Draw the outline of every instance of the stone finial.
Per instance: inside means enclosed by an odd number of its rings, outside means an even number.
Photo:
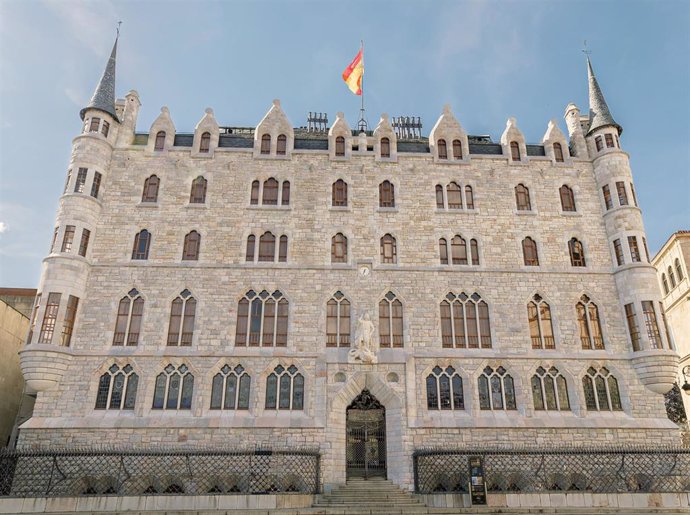
[[[506,123],[506,127],[503,133],[502,133],[500,141],[502,145],[509,145],[511,141],[516,141],[520,142],[524,145],[524,137],[523,135],[517,126],[517,120],[513,117],[509,117]]]
[[[542,139],[542,143],[549,142],[565,142],[565,137],[563,133],[560,129],[555,119],[551,119],[548,123],[547,129]]]
[[[351,137],[351,129],[349,125],[344,116],[343,112],[336,113],[336,118],[332,125],[329,129],[329,137],[334,136],[345,136],[346,138]]]

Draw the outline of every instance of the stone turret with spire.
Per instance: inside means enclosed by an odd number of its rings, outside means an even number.
[[[587,56],[588,77],[589,89],[589,126],[588,135],[601,128],[610,127],[617,129],[618,135],[622,134],[622,127],[613,119],[603,94],[597,80],[593,70],[590,58]]]
[[[115,90],[116,68],[116,60],[117,48],[119,37],[119,29],[109,58],[104,71],[90,101],[80,112],[81,119],[84,120],[86,112],[91,109],[98,110],[108,114],[113,117],[114,120],[118,121],[115,108]]]

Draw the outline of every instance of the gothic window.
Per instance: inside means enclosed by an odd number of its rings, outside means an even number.
[[[581,343],[583,349],[605,349],[603,338],[598,309],[597,305],[591,301],[587,295],[582,295],[580,302],[576,303],[576,307]]]
[[[673,270],[674,269],[670,266],[669,265],[667,270],[671,288],[672,289],[676,287],[676,283],[675,276]]]
[[[100,118],[95,117],[93,118],[92,118],[90,123],[89,132],[99,132]]]
[[[595,139],[596,149],[597,151],[601,151],[603,147],[603,143],[602,138],[601,136],[597,136]]]
[[[443,186],[439,184],[440,185],[436,185],[435,189],[436,195],[436,205],[437,209],[444,209],[444,191]]]
[[[200,142],[199,152],[202,153],[209,153],[210,149],[210,144],[211,136],[209,132],[204,132],[201,137]]]
[[[39,308],[40,308],[40,302],[42,294],[38,293],[35,299],[31,317],[29,332],[26,343],[28,344],[32,343],[33,336],[37,321]]]
[[[444,369],[436,365],[427,377],[426,381],[427,399],[427,408],[430,410],[464,410],[464,395],[462,378],[452,366],[449,366]]]
[[[345,156],[345,139],[343,136],[339,136],[337,137],[336,138],[335,155],[339,157]]]
[[[609,186],[607,185],[602,186],[602,191],[604,198],[606,210],[608,210],[612,209],[613,205],[612,199]]]
[[[344,207],[348,205],[348,190],[347,183],[341,179],[338,179],[332,186],[332,206],[337,207]]]
[[[516,410],[516,402],[513,378],[508,374],[504,367],[500,366],[495,370],[487,365],[478,379],[478,386],[480,405],[480,410]]]
[[[167,342],[167,346],[191,346],[194,330],[196,306],[196,301],[189,290],[186,289],[181,292],[179,296],[172,301]]]
[[[389,158],[390,156],[390,139],[385,137],[380,139],[380,153],[382,158]]]
[[[449,264],[448,255],[448,249],[447,240],[445,238],[441,238],[440,237],[439,242],[440,264],[445,265]]]
[[[380,241],[381,251],[381,262],[385,264],[386,263],[392,264],[397,263],[397,249],[396,240],[391,234],[387,234],[382,237]]]
[[[603,135],[605,136],[606,147],[609,148],[615,148],[615,146],[612,134],[607,133],[607,134]]]
[[[327,336],[326,347],[350,347],[351,320],[351,306],[349,302],[342,292],[338,291],[333,296],[327,303]]]
[[[268,134],[264,134],[262,137],[261,141],[261,145],[260,152],[262,155],[266,155],[270,154],[271,140],[271,136]]]
[[[41,329],[39,336],[38,343],[51,344],[57,319],[58,312],[61,300],[61,293],[50,292],[48,296]]]
[[[87,168],[79,168],[75,184],[74,193],[83,193],[87,176],[88,170]]]
[[[678,278],[679,284],[684,278],[683,272],[680,260],[677,257],[674,262]]]
[[[272,233],[267,231],[260,236],[259,243],[259,249],[258,262],[271,262],[275,261],[275,246],[276,238]]]
[[[286,135],[282,134],[280,134],[277,139],[277,145],[276,154],[279,155],[286,155],[286,151],[287,141]]]
[[[390,181],[386,180],[379,185],[379,207],[386,208],[391,208],[395,207],[395,202],[394,185]]]
[[[625,183],[621,181],[617,182],[616,183],[616,188],[618,196],[619,204],[621,206],[623,206],[628,205],[628,201]]]
[[[447,187],[447,193],[448,209],[462,209],[462,190],[460,186],[455,182],[451,182]]]
[[[453,156],[455,160],[459,160],[463,159],[462,144],[460,140],[456,139],[457,140],[453,140],[452,144],[453,152]]]
[[[624,264],[624,257],[623,253],[622,246],[620,239],[617,239],[613,241],[613,242],[617,265],[620,266]]]
[[[133,346],[137,346],[141,328],[141,323],[144,305],[144,301],[139,291],[133,288],[126,296],[121,299],[119,303],[113,340],[113,345],[118,346],[122,345]]]
[[[642,305],[643,317],[648,338],[652,349],[659,349],[663,348],[660,334],[657,322],[656,313],[652,301],[642,301]]]
[[[631,255],[632,262],[641,262],[641,258],[638,245],[636,236],[628,236],[628,242]]]
[[[532,377],[531,381],[534,409],[539,411],[543,410],[554,411],[565,411],[570,410],[570,406],[566,380],[564,376],[553,366],[547,370],[540,366]]]
[[[536,243],[531,237],[526,237],[522,242],[524,265],[529,266],[539,266],[538,252]]]
[[[192,231],[185,236],[184,241],[183,249],[182,260],[192,260],[196,261],[199,257],[200,245],[200,234],[196,231]]]
[[[465,187],[465,191],[466,209],[474,209],[473,190],[471,186],[467,185]]]
[[[287,262],[288,241],[288,237],[285,235],[281,235],[279,239],[279,243],[278,262]]]
[[[633,304],[631,303],[624,306],[628,328],[629,333],[633,347],[633,351],[640,351],[640,336],[638,327],[637,322],[635,309]]]
[[[154,150],[157,151],[163,150],[165,146],[166,133],[163,131],[159,131],[156,135],[155,139],[155,143]]]
[[[102,125],[101,132],[105,138],[106,137],[107,137],[109,133],[109,129],[110,125],[109,122],[108,122],[104,120]]]
[[[71,179],[72,171],[71,169],[68,169],[68,173],[67,174],[63,191],[63,194],[67,193],[67,192],[69,185]]]
[[[491,348],[491,337],[489,311],[487,303],[475,292],[470,296],[463,292],[459,295],[449,292],[440,304],[442,343],[443,348]]]
[[[63,324],[61,339],[61,345],[67,347],[70,345],[75,321],[76,317],[76,313],[78,308],[79,298],[71,295],[68,298]]]
[[[263,188],[263,194],[262,205],[278,205],[278,194],[279,184],[277,180],[273,178],[270,178],[264,181]]]
[[[571,265],[575,267],[582,267],[586,266],[585,256],[583,246],[581,242],[575,238],[573,238],[568,242],[568,246],[570,257]]]
[[[205,203],[205,200],[207,188],[207,180],[202,176],[198,176],[192,183],[191,191],[190,196],[190,203]]]
[[[256,180],[252,182],[250,199],[250,205],[258,205],[259,201],[259,197],[260,183],[258,180]]]
[[[565,212],[575,212],[576,210],[573,190],[569,186],[564,184],[559,190],[561,202],[562,210]]]
[[[138,376],[133,370],[132,366],[128,364],[121,368],[114,363],[100,378],[98,388],[95,409],[117,409],[134,410],[138,384]]]
[[[560,143],[557,142],[553,144],[553,146],[554,154],[556,163],[557,162],[564,162],[564,158],[563,151],[562,147]]]
[[[531,211],[531,206],[530,197],[528,188],[522,184],[518,184],[515,188],[515,192],[516,200],[517,210],[522,211]]]
[[[78,254],[83,257],[86,257],[90,236],[90,231],[84,228],[82,231],[81,241],[80,242]]]
[[[669,287],[666,275],[665,273],[662,273],[662,281],[664,293],[667,295],[670,292]]]
[[[255,242],[256,238],[253,234],[248,236],[247,240],[246,255],[246,261],[248,262],[252,262],[254,261],[255,251]]]
[[[145,180],[142,196],[142,202],[157,202],[158,192],[159,188],[160,180],[156,175],[152,175]]]
[[[468,265],[467,253],[467,249],[466,240],[459,235],[457,235],[452,238],[451,243],[451,256],[453,265]]]
[[[520,161],[521,158],[520,153],[519,143],[514,141],[510,143],[511,157],[512,161]]]
[[[282,185],[281,198],[281,205],[285,206],[289,205],[290,201],[290,182],[288,181],[283,181]]]
[[[480,264],[479,260],[478,243],[476,239],[471,239],[470,244],[472,265],[474,266],[478,266]]]
[[[380,346],[388,348],[393,347],[403,347],[403,306],[400,300],[396,298],[395,294],[389,291],[379,303],[379,328]]]
[[[266,385],[265,409],[296,410],[302,410],[304,405],[304,377],[299,373],[296,366],[290,365],[287,369],[278,364],[267,378]]]
[[[212,383],[212,388],[210,405],[210,409],[246,410],[249,409],[249,401],[251,382],[251,378],[242,365],[239,364],[232,368],[226,363],[213,378]]]
[[[61,252],[71,252],[75,231],[75,225],[66,225],[61,249]]]
[[[182,364],[176,368],[173,364],[168,364],[163,371],[156,377],[152,409],[169,409],[173,410],[184,409],[191,409],[194,381],[194,377],[186,365]]]
[[[535,294],[532,301],[528,302],[528,317],[532,346],[535,349],[555,349],[555,343],[550,306],[543,299],[540,295]]]
[[[331,263],[347,263],[347,258],[348,250],[347,248],[348,244],[347,237],[340,233],[338,233],[332,237],[331,248]]]
[[[92,197],[97,198],[98,198],[99,191],[102,178],[102,174],[98,172],[95,172],[92,184],[91,193],[90,193]]]
[[[594,367],[590,367],[582,380],[585,398],[586,408],[593,411],[622,411],[622,407],[617,379],[611,374],[607,368],[603,367],[597,371]]]
[[[437,144],[438,158],[442,160],[446,160],[448,158],[446,141],[443,139],[438,139]]]
[[[151,238],[151,234],[145,229],[136,234],[133,247],[132,256],[132,260],[147,260],[149,251]]]
[[[257,295],[255,291],[251,290],[239,300],[235,345],[242,346],[286,347],[287,343],[288,323],[288,302],[280,291],[275,291],[270,295],[265,289]]]

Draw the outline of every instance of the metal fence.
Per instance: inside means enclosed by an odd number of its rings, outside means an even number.
[[[679,492],[690,491],[690,449],[672,448],[615,448],[602,449],[591,448],[537,449],[532,448],[514,449],[497,448],[489,449],[462,449],[452,450],[426,449],[414,451],[413,458],[415,491],[422,494],[439,493],[469,493],[468,486],[470,475],[468,459],[471,455],[483,457],[484,479],[488,492],[505,493],[532,492],[572,492],[581,491],[607,493],[626,492]]]
[[[83,450],[40,451],[0,451],[0,497],[35,497],[157,495],[258,494],[290,493],[318,493],[320,489],[320,453],[316,450],[272,450],[268,449],[236,450],[176,450],[164,449],[155,451]]]

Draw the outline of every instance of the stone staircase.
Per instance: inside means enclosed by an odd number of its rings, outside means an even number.
[[[401,489],[391,481],[380,478],[371,478],[367,480],[361,479],[349,479],[345,485],[335,488],[331,493],[317,496],[312,508],[322,509],[324,513],[364,514],[411,514],[428,513],[429,511],[425,504],[417,497],[408,492]]]

